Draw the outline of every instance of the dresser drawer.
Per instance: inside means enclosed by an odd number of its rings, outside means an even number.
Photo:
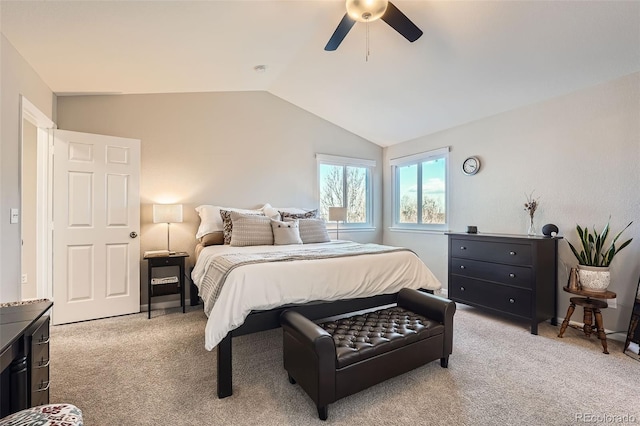
[[[450,242],[450,255],[454,258],[462,258],[517,265],[532,265],[532,250],[530,245],[511,242],[493,242],[476,240],[456,239],[452,238]]]
[[[49,316],[41,318],[36,324],[35,327],[35,331],[31,334],[32,338],[32,345],[37,344],[45,343],[49,341],[49,334],[50,330],[49,323]]]
[[[451,272],[452,274],[502,283],[530,289],[533,285],[532,280],[532,271],[530,267],[517,266],[493,263],[471,260],[463,258],[451,258]]]
[[[49,344],[44,345],[34,346],[31,355],[31,368],[35,370],[36,369],[48,366],[50,361],[50,357]]]
[[[496,284],[484,281],[477,281],[471,278],[452,275],[448,290],[448,295],[451,299],[478,306],[492,309],[519,316],[528,319],[532,318],[531,291],[521,288],[504,285]]]
[[[40,393],[48,390],[49,386],[49,369],[48,365],[45,367],[38,368],[32,370],[31,375],[31,388],[32,394]]]
[[[31,398],[31,404],[29,405],[34,406],[45,405],[49,404],[49,390],[48,388],[46,389],[33,392],[32,391]]]

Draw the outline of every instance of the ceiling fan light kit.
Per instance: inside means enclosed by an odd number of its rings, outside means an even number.
[[[385,12],[389,3],[388,0],[346,0],[346,7],[347,13],[351,19],[360,22],[370,22],[381,18]]]
[[[346,0],[346,12],[324,49],[327,51],[332,51],[336,50],[356,22],[363,22],[367,23],[380,19],[384,21],[409,41],[412,42],[416,41],[423,33],[417,26],[392,3],[387,0]]]

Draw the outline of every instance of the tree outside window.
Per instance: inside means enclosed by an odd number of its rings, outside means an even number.
[[[370,192],[370,168],[366,166],[341,164],[332,164],[328,162],[319,161],[319,183],[320,205],[320,216],[327,220],[329,207],[347,207],[347,219],[345,223],[365,225],[370,224]]]
[[[395,176],[394,207],[395,226],[401,226],[405,225],[414,226],[446,225],[446,205],[447,191],[446,178],[448,150],[444,152],[439,150],[434,153],[426,153],[414,156],[410,159],[401,163],[397,161],[393,164]]]

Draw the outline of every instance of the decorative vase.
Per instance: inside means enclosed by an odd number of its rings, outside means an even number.
[[[568,284],[567,282],[567,287],[572,290],[579,290],[580,286],[579,277],[577,269],[572,267],[570,270]]]
[[[533,216],[530,216],[530,221],[527,233],[528,236],[535,236],[536,234],[535,224],[534,223]]]
[[[578,273],[582,289],[593,292],[606,292],[610,282],[610,267],[596,267],[592,266],[578,265]]]

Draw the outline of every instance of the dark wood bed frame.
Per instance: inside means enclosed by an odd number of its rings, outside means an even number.
[[[312,302],[300,305],[286,305],[265,311],[252,311],[241,326],[227,334],[223,340],[217,345],[217,388],[218,398],[224,398],[232,395],[232,337],[239,336],[272,329],[280,327],[280,314],[287,309],[297,311],[309,319],[314,320],[395,303],[397,299],[397,293],[392,294],[380,295],[370,297],[336,301],[332,302]],[[190,305],[194,306],[199,303],[198,288],[191,282],[190,293]]]

